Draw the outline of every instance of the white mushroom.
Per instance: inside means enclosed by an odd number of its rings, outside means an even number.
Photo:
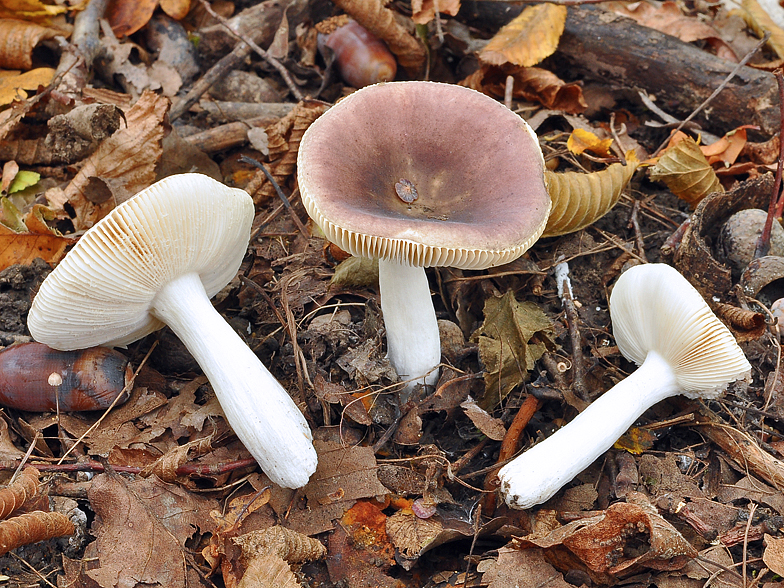
[[[712,312],[701,296],[678,271],[665,264],[646,264],[629,269],[617,280],[610,298],[610,309],[615,339],[622,355],[640,366],[636,371],[601,396],[567,425],[502,468],[499,473],[502,494],[510,507],[524,509],[544,502],[604,453],[647,409],[663,399],[680,394],[693,398],[715,398],[725,390],[728,383],[749,377],[751,366],[729,331]]]
[[[540,236],[548,219],[551,202],[544,184],[544,160],[535,134],[523,119],[490,97],[458,85],[411,81],[380,84],[363,88],[340,101],[308,128],[299,147],[298,180],[304,206],[329,239],[353,255],[379,259],[379,283],[389,358],[402,380],[409,380],[408,393],[418,383],[433,385],[437,379],[440,353],[438,326],[424,267],[438,266],[483,269],[512,261],[524,253]]]
[[[34,339],[60,350],[71,350],[98,345],[123,346],[168,325],[186,345],[210,381],[230,425],[270,479],[282,486],[293,488],[304,486],[316,468],[317,459],[308,425],[294,401],[208,301],[236,275],[247,248],[255,209],[251,197],[242,190],[229,188],[202,174],[183,174],[165,178],[119,206],[83,235],[75,247],[45,280],[33,302],[27,322]]]

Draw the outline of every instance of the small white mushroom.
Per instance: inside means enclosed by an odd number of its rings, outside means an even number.
[[[294,488],[304,486],[316,468],[317,459],[308,424],[288,394],[208,301],[236,275],[247,248],[254,211],[253,201],[245,191],[228,187],[201,174],[181,174],[163,179],[122,204],[84,234],[77,244],[42,284],[28,316],[28,328],[36,340],[63,351],[100,345],[123,346],[168,324],[186,346],[207,375],[230,425],[267,475],[280,486]]]
[[[502,468],[499,473],[502,493],[509,507],[524,509],[544,502],[604,453],[649,407],[671,396],[682,394],[690,398],[715,398],[721,394],[729,383],[749,377],[751,366],[730,332],[712,312],[701,296],[678,271],[665,264],[645,264],[628,269],[618,280],[610,296],[610,309],[615,339],[623,356],[640,366],[635,372],[605,393],[567,425]]]
[[[552,205],[544,183],[544,161],[536,135],[521,117],[482,93],[460,86],[433,82],[409,81],[370,85],[341,100],[308,128],[301,142],[298,155],[298,180],[304,206],[329,240],[356,256],[379,259],[379,284],[389,359],[402,380],[409,380],[408,393],[418,383],[433,385],[437,379],[440,356],[439,333],[425,268],[437,266],[483,269],[512,261],[524,253],[542,234]]]

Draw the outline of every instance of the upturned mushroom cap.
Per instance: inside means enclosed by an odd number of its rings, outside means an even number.
[[[729,330],[713,313],[703,298],[677,270],[665,264],[644,264],[630,269],[623,273],[615,284],[610,298],[613,332],[619,349],[626,358],[641,366],[649,352],[654,351],[664,358],[673,370],[682,394],[692,398],[714,398],[724,391],[729,382],[747,378],[750,373],[751,366]]]
[[[536,136],[524,120],[490,97],[461,86],[431,82],[410,81],[378,84],[358,90],[331,108],[308,128],[299,147],[298,178],[303,203],[312,219],[321,227],[328,239],[356,256],[387,258],[401,264],[420,266],[449,266],[467,269],[481,269],[515,260],[539,238],[547,222],[551,201],[544,183],[544,162]]]
[[[236,275],[247,248],[254,211],[253,199],[243,190],[227,187],[207,176],[199,174],[181,174],[163,179],[117,207],[105,218],[84,234],[77,244],[42,285],[34,300],[28,318],[28,327],[36,340],[59,350],[71,350],[100,345],[123,346],[163,327],[163,323],[151,315],[149,310],[161,287],[180,275],[192,272],[198,273],[208,297],[214,296]]]

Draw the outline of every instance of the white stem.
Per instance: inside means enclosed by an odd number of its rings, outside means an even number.
[[[439,330],[424,267],[406,266],[387,260],[379,259],[379,282],[381,298],[381,304],[386,331],[388,355],[401,380],[413,380],[405,390],[410,394],[417,382],[433,386],[438,378],[438,368],[441,355]]]
[[[569,423],[548,438],[522,454],[499,471],[502,492],[508,505],[513,508],[524,509],[545,502],[611,447],[647,409],[663,399],[679,394],[680,390],[673,371],[662,357],[655,352],[649,352],[643,364],[632,374],[605,393]]]
[[[309,427],[302,414],[288,394],[239,336],[214,308],[208,298],[198,274],[192,273],[178,278],[165,286],[155,298],[151,313],[170,327],[192,354],[209,380],[230,426],[270,479],[283,487],[296,488],[304,486],[316,468],[317,458]]]

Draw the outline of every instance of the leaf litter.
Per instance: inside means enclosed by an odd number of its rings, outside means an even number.
[[[424,586],[607,585],[636,580],[647,585],[740,585],[756,574],[763,585],[781,572],[784,471],[779,454],[781,382],[777,339],[764,318],[758,302],[733,293],[734,280],[713,246],[730,210],[767,207],[778,150],[775,140],[750,124],[723,125],[731,113],[717,100],[696,127],[686,124],[670,137],[667,127],[687,116],[665,101],[638,102],[630,92],[566,66],[561,52],[574,38],[573,15],[588,14],[589,6],[540,5],[500,17],[492,11],[470,13],[456,1],[412,2],[413,15],[396,4],[340,0],[330,10],[345,12],[388,44],[408,78],[458,82],[500,99],[535,125],[545,156],[554,214],[543,239],[522,259],[486,273],[451,269],[428,270],[448,362],[435,389],[401,404],[396,395],[398,377],[386,357],[375,264],[336,250],[306,219],[295,185],[297,149],[309,124],[350,89],[331,73],[311,23],[322,18],[314,2],[252,3],[166,1],[149,3],[115,2],[107,15],[113,31],[95,27],[101,82],[79,64],[66,73],[84,75],[81,95],[57,90],[63,75],[55,56],[82,32],[74,19],[88,3],[7,2],[0,12],[17,20],[0,24],[0,134],[3,138],[0,244],[0,334],[4,346],[25,339],[24,317],[41,278],[83,231],[166,171],[201,169],[247,189],[255,196],[254,242],[237,279],[216,298],[217,306],[298,402],[314,430],[320,467],[299,492],[273,486],[232,435],[207,381],[164,334],[129,347],[132,364],[143,366],[128,402],[104,415],[69,413],[36,415],[6,408],[0,438],[5,458],[18,461],[28,446],[55,505],[74,497],[75,538],[24,547],[27,566],[6,557],[0,563],[14,587],[40,582],[30,569],[54,572],[59,585],[90,586],[317,586]],[[615,447],[543,507],[521,512],[482,499],[481,479],[498,467],[499,444],[512,452],[532,446],[633,370],[614,347],[607,309],[607,291],[624,266],[647,260],[672,262],[728,321],[758,371],[750,385],[733,388],[724,403],[657,405]],[[609,8],[677,36],[675,51],[695,42],[706,53],[736,62],[757,40],[721,8],[664,3]],[[290,114],[234,127],[232,110],[257,106],[210,96],[208,81],[243,68],[293,96]],[[154,26],[200,40],[195,53],[203,58],[195,81],[151,40]],[[780,29],[750,0],[741,13],[752,29],[771,32],[770,44],[750,61],[770,70],[780,58]],[[578,324],[565,320],[551,272],[563,260],[569,262]],[[235,42],[218,21],[234,13],[235,29],[271,51],[223,62]],[[79,111],[97,104],[107,116],[78,127]],[[272,183],[241,156],[265,163],[285,196],[282,201]],[[588,399],[573,396],[578,361],[588,384]],[[519,408],[535,406],[524,427],[513,426]],[[199,91],[203,102],[181,107],[187,91]],[[629,87],[646,85],[629,70]]]

